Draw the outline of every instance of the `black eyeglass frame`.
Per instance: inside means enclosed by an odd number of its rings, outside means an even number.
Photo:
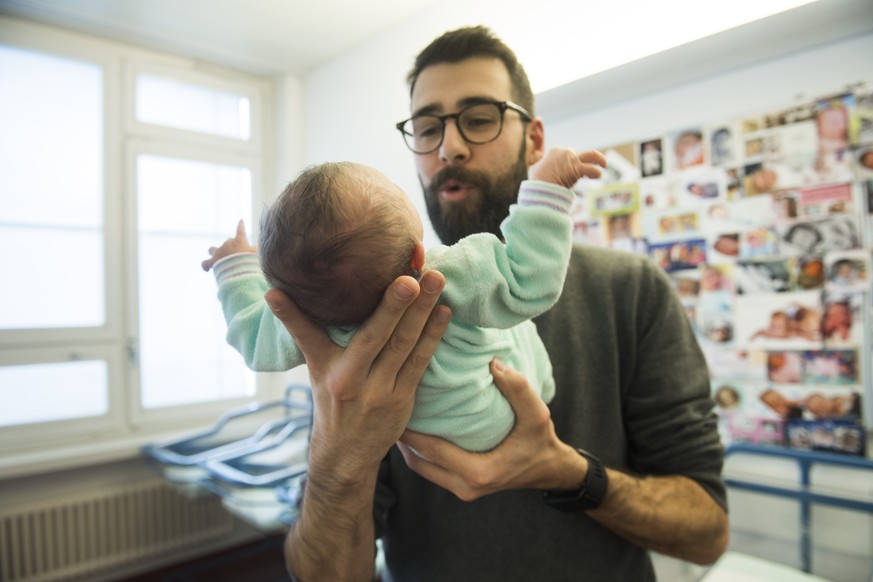
[[[433,114],[420,114],[398,122],[395,126],[404,137],[404,142],[411,151],[418,155],[425,155],[438,151],[444,140],[447,119],[454,119],[459,133],[466,142],[477,145],[493,142],[501,135],[505,119],[505,111],[510,110],[516,111],[521,117],[524,122],[529,122],[534,118],[525,108],[511,101],[483,101],[468,105],[455,113],[439,115]],[[483,105],[496,105],[500,112],[500,127],[495,136],[485,141],[478,142],[470,139],[465,135],[463,129],[458,123],[459,117],[472,107],[482,106]],[[441,125],[440,139],[434,148],[424,151],[416,151],[405,137],[415,137],[410,133],[404,130],[404,126],[409,122],[417,118],[426,116],[438,118]]]

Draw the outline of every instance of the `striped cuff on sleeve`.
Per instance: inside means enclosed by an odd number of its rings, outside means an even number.
[[[256,253],[238,253],[230,255],[221,259],[213,265],[213,270],[216,282],[220,285],[229,280],[238,277],[248,275],[254,275],[263,276],[258,256]]]
[[[518,200],[518,204],[527,206],[534,205],[543,205],[568,215],[570,208],[575,198],[575,194],[570,190],[554,183],[531,180],[525,180],[521,184]]]

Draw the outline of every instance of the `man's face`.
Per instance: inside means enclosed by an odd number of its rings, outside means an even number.
[[[509,206],[516,201],[520,182],[527,177],[527,167],[542,157],[542,143],[536,136],[543,134],[540,120],[534,120],[529,128],[515,111],[506,111],[502,132],[496,140],[485,144],[469,144],[461,137],[453,120],[447,120],[443,145],[434,153],[414,156],[429,215],[435,231],[444,244],[452,244],[471,233],[488,232],[500,236],[499,225],[507,215]],[[412,115],[423,113],[445,114],[454,113],[473,102],[485,100],[498,101],[512,100],[511,84],[508,71],[499,59],[473,58],[457,63],[443,63],[423,69],[416,82],[411,101]]]

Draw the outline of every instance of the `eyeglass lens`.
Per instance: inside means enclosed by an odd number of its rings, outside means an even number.
[[[470,143],[479,144],[486,143],[497,138],[502,128],[502,109],[496,104],[487,103],[470,106],[460,111],[456,117],[458,130],[463,138]],[[441,145],[445,126],[444,118],[434,115],[420,115],[407,121],[403,131],[408,144],[413,151],[421,153],[427,153],[435,150]]]

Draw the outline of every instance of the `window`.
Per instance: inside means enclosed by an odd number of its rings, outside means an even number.
[[[0,285],[0,329],[100,326],[106,323],[104,288],[103,224],[103,69],[96,64],[7,47],[0,45],[0,76],[3,80],[3,89],[0,93],[0,127],[4,128],[4,139],[0,141],[0,236],[0,271],[20,283]],[[63,87],[64,99],[58,99],[59,87]]]
[[[262,79],[211,68],[208,74],[188,61],[157,55],[153,63],[143,51],[93,39],[73,38],[62,32],[22,23],[17,33],[5,34],[0,49],[0,123],[5,137],[0,141],[0,269],[4,274],[0,300],[0,475],[33,454],[45,465],[96,443],[103,450],[126,446],[129,452],[162,434],[204,426],[230,407],[280,394],[285,378],[251,373],[224,339],[226,330],[212,275],[199,268],[209,247],[232,235],[240,218],[251,228],[264,173],[260,142],[263,104],[270,85]]]

